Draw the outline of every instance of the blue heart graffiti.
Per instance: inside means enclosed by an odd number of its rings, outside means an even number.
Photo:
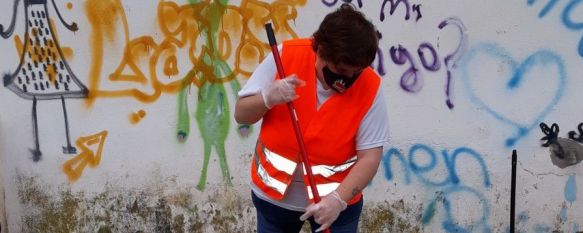
[[[460,67],[462,74],[462,80],[469,96],[470,100],[500,121],[510,125],[517,129],[517,134],[506,139],[505,144],[508,148],[515,145],[517,141],[523,138],[534,128],[540,123],[559,101],[563,95],[567,80],[566,69],[562,58],[554,52],[547,50],[540,50],[527,57],[522,63],[518,63],[505,49],[498,45],[493,43],[481,43],[472,48],[464,57],[460,63]],[[525,76],[529,71],[539,65],[556,65],[559,75],[553,78],[558,78],[558,84],[553,97],[537,116],[533,118],[531,122],[525,123],[520,123],[511,119],[487,104],[482,99],[477,96],[470,80],[469,66],[475,59],[478,54],[483,54],[502,62],[501,64],[507,64],[513,77],[509,77],[508,81],[505,86],[510,91],[515,91],[519,87]],[[538,92],[531,92],[535,94]]]

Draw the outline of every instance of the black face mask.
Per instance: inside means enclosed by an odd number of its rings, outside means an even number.
[[[334,73],[329,69],[327,65],[322,68],[325,82],[328,86],[337,92],[341,94],[345,92],[356,80],[361,73],[362,72],[359,72],[353,76],[351,77]]]

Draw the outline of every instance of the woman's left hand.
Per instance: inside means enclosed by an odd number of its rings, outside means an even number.
[[[300,217],[300,221],[304,221],[313,215],[315,222],[322,226],[315,231],[317,232],[322,231],[330,227],[333,222],[337,219],[341,211],[345,210],[347,207],[347,203],[341,199],[338,193],[334,191],[321,199],[319,203],[312,204],[306,208],[306,212]]]

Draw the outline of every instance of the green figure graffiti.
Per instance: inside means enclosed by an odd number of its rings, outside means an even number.
[[[196,112],[196,118],[203,141],[204,145],[204,157],[203,166],[197,187],[197,189],[203,191],[206,185],[208,166],[212,149],[214,148],[218,156],[224,182],[228,185],[231,185],[231,179],[225,152],[225,141],[229,131],[231,115],[225,89],[222,80],[229,80],[230,86],[235,94],[241,89],[240,84],[234,75],[228,64],[220,58],[217,46],[217,34],[221,19],[226,9],[228,1],[223,0],[219,1],[215,1],[203,7],[200,13],[201,17],[208,20],[208,25],[200,24],[201,35],[205,36],[205,45],[203,45],[203,51],[192,71],[201,81]],[[185,141],[190,131],[190,121],[189,117],[187,88],[183,88],[178,95],[178,115],[177,136],[180,141]],[[189,4],[208,4],[208,3],[192,0]]]

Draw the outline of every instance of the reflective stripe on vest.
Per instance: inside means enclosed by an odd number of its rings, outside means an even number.
[[[282,195],[284,194],[287,187],[288,186],[284,183],[270,176],[269,175],[261,164],[262,163],[257,163],[257,172],[263,183],[267,186],[275,190],[281,194]]]
[[[265,160],[278,170],[286,173],[291,176],[298,164],[270,150],[263,146],[262,151],[265,156]],[[340,172],[346,171],[355,164],[358,157],[354,156],[342,164],[337,166],[321,165],[312,166],[312,173],[315,175],[320,175],[324,177],[328,177]],[[259,176],[264,183],[278,192],[283,195],[287,187],[286,184],[270,176],[262,165],[258,162],[257,167],[257,171]],[[335,190],[340,184],[335,182],[333,183],[322,184],[316,185],[320,195],[324,196]],[[308,194],[310,199],[314,198],[311,192],[311,189],[308,184]],[[305,167],[304,169],[304,174],[306,174]]]
[[[325,177],[329,177],[339,172],[345,171],[349,169],[356,162],[357,158],[358,157],[354,156],[342,164],[337,166],[321,165],[312,166],[312,173],[315,175],[320,175]],[[306,172],[304,169],[304,174],[306,174]]]
[[[333,183],[321,184],[316,185],[317,190],[318,188],[318,193],[320,197],[323,197],[336,190],[340,184],[341,183],[334,182]],[[308,195],[309,199],[313,199],[313,196],[312,191],[310,185],[306,186],[308,191]]]
[[[274,167],[278,170],[286,173],[290,175],[293,175],[293,173],[297,165],[298,164],[284,157],[269,150],[264,146],[263,149],[263,154],[265,155],[265,159]]]

